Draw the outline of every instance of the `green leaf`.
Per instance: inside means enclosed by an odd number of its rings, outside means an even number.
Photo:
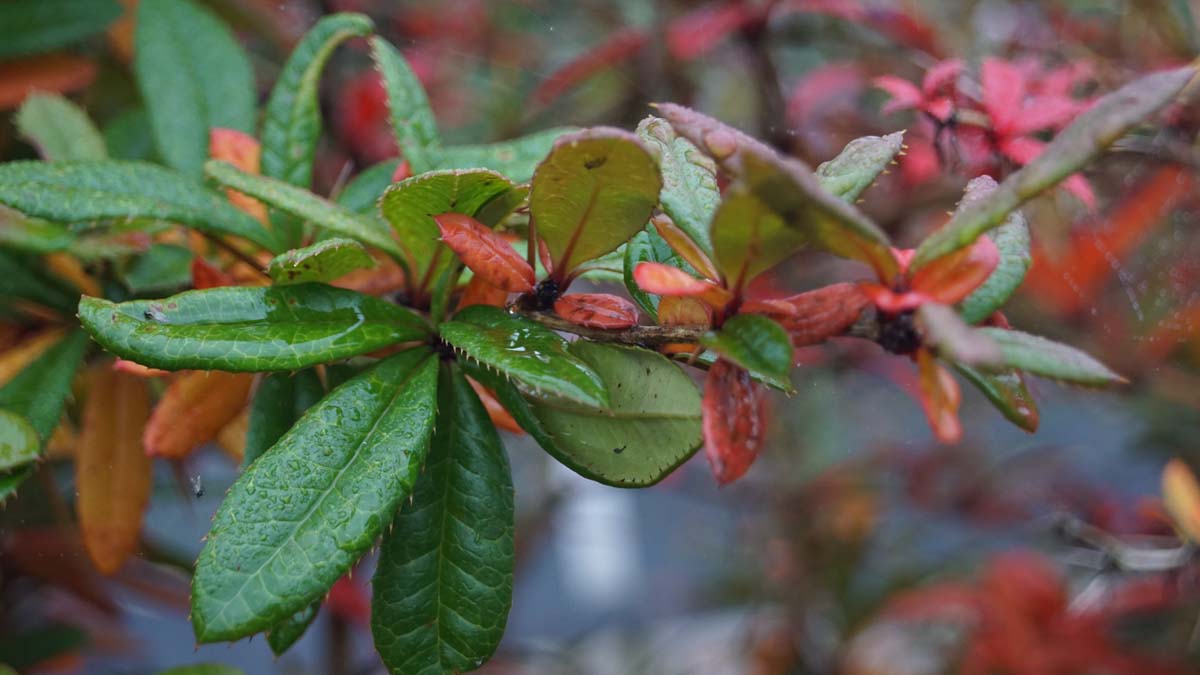
[[[723,123],[684,107],[673,104],[658,104],[658,109],[678,133],[712,156],[723,171],[736,179],[737,183],[807,239],[809,245],[840,256],[862,261],[871,265],[883,279],[891,280],[899,272],[886,234],[868,218],[852,206],[825,191],[808,166],[794,158],[781,156],[766,145]]]
[[[1005,222],[990,235],[1000,253],[1000,262],[986,281],[962,301],[958,309],[964,321],[971,324],[976,324],[986,319],[1003,306],[1022,283],[1032,263],[1030,232],[1025,218],[1020,210],[1013,210]],[[969,183],[959,209],[965,209],[996,189],[996,182],[988,176],[980,176]]]
[[[379,203],[383,216],[394,229],[408,255],[408,261],[415,288],[428,289],[437,276],[455,259],[454,254],[440,242],[440,231],[432,216],[452,212],[476,217],[486,206],[498,202],[508,205],[514,192],[512,182],[495,171],[480,169],[435,171],[412,177],[388,187]],[[493,227],[499,219],[494,216],[487,221],[480,221]],[[500,208],[506,216],[511,208]]]
[[[1098,387],[1128,382],[1087,354],[1072,347],[1040,337],[1017,331],[990,327],[976,329],[986,335],[998,344],[1003,355],[1006,366],[1036,375],[1069,383]]]
[[[0,389],[0,407],[23,416],[29,423],[43,442],[48,441],[61,420],[65,402],[71,392],[71,384],[89,343],[85,332],[76,330],[47,350],[31,363],[19,372]]]
[[[374,543],[412,489],[428,450],[436,410],[438,358],[427,348],[415,348],[393,356],[339,387],[308,411],[277,444],[255,461],[233,485],[216,515],[206,543],[198,558],[192,589],[192,621],[198,642],[233,640],[272,628],[318,600]]]
[[[663,184],[660,199],[663,209],[680,228],[686,233],[710,256],[714,252],[709,235],[709,227],[720,201],[720,192],[717,181],[715,163],[688,140],[678,135],[666,120],[651,116],[641,121],[636,131],[660,166]]]
[[[578,265],[612,251],[643,229],[657,203],[662,180],[653,157],[635,135],[616,129],[598,127],[560,137],[550,154],[538,167],[533,178],[530,207],[531,217],[536,224],[537,236],[545,241],[554,261],[554,274],[560,281]]]
[[[10,473],[0,474],[0,505],[10,497],[14,495],[19,488],[35,471],[37,465],[29,464],[21,468],[17,469]]]
[[[122,283],[133,293],[138,295],[176,291],[191,285],[192,280],[190,267],[195,256],[189,248],[168,244],[154,244],[142,255],[137,257],[121,276]]]
[[[121,6],[113,0],[8,0],[0,4],[0,59],[51,51],[101,32],[121,15]]]
[[[974,367],[993,369],[1003,367],[1004,357],[998,345],[985,334],[969,325],[951,308],[945,305],[929,302],[921,305],[916,314],[918,324],[921,330],[922,342],[927,346],[933,348],[937,355],[952,362]]]
[[[256,93],[252,68],[248,57],[228,28],[210,10],[189,0],[155,0],[138,4],[135,37],[134,72],[149,116],[158,153],[168,165],[198,180],[202,175],[204,162],[208,156],[210,129],[227,128],[252,134],[256,117]]]
[[[381,76],[387,97],[389,112],[389,122],[404,159],[408,161],[414,175],[438,168],[442,150],[440,136],[424,90],[415,74],[399,51],[383,38],[377,36],[370,38],[371,53],[377,70]]]
[[[1037,430],[1039,419],[1037,404],[1027,389],[1022,374],[1015,370],[1005,370],[994,373],[986,373],[961,364],[953,364],[956,371],[977,388],[1002,414],[1007,419],[1020,428],[1031,433]]]
[[[140,300],[118,304],[87,296],[79,302],[79,316],[84,326],[102,346],[120,356],[154,368],[219,370],[239,372],[292,370],[365,353],[390,345],[427,338],[429,332],[422,319],[408,310],[378,298],[321,284],[303,284],[267,287],[228,287],[186,292],[160,300]]]
[[[243,671],[236,668],[214,663],[215,664],[200,664],[184,666],[169,669],[164,671],[160,671],[157,675],[244,675]]]
[[[14,412],[0,408],[0,471],[6,471],[33,461],[38,457],[41,444],[38,434],[29,421],[22,416]]]
[[[458,673],[476,669],[491,656],[502,638],[512,598],[514,559],[514,495],[508,459],[500,439],[479,399],[454,362],[446,362],[441,369],[438,390],[438,422],[424,471],[417,482],[411,500],[403,506],[383,544],[373,583],[372,631],[379,654],[392,673]]]
[[[16,114],[15,121],[19,133],[37,148],[43,158],[49,160],[96,160],[108,158],[103,137],[83,109],[61,95],[36,92],[27,97]]]
[[[438,162],[438,168],[453,169],[484,168],[496,171],[516,182],[526,182],[531,179],[537,166],[548,154],[559,137],[577,130],[571,127],[559,127],[536,132],[515,139],[487,144],[451,146],[443,149]]]
[[[157,219],[180,223],[206,233],[242,237],[274,252],[279,246],[274,235],[253,218],[229,204],[226,199],[200,186],[174,171],[148,163],[122,160],[54,162],[22,161],[0,164],[0,202],[31,216],[64,223],[123,221],[138,219]]]
[[[385,191],[392,183],[392,178],[401,160],[391,159],[376,164],[359,173],[336,197],[336,201],[339,205],[361,214],[370,215],[378,215],[378,204]]]
[[[840,198],[849,203],[854,203],[865,190],[871,186],[893,161],[902,148],[904,131],[881,136],[865,136],[851,141],[836,157],[819,165],[815,171],[821,187],[831,194]]]
[[[701,345],[716,352],[745,369],[762,376],[774,386],[790,392],[794,391],[790,379],[793,362],[793,347],[786,330],[776,322],[760,314],[739,314],[725,322],[719,331],[709,332],[701,338]]]
[[[333,238],[324,240],[304,248],[292,250],[275,257],[269,263],[267,272],[275,284],[282,285],[316,281],[331,281],[339,278],[354,270],[375,267],[375,261],[359,243],[348,239]]]
[[[103,127],[103,135],[108,154],[115,159],[138,160],[150,160],[155,153],[149,117],[144,108],[132,107],[124,110],[109,120]]]
[[[280,439],[310,407],[315,405],[326,393],[314,369],[306,369],[295,373],[271,373],[262,378],[251,404],[245,442],[243,467],[247,467]]]
[[[313,225],[376,247],[403,262],[403,251],[384,226],[377,220],[353,212],[308,191],[271,178],[249,174],[224,161],[210,160],[204,165],[206,174],[225,187],[229,187],[295,216],[311,221]]]
[[[26,252],[42,254],[65,250],[70,246],[75,239],[74,235],[63,225],[36,218],[30,218],[19,212],[0,206],[0,246]]]
[[[1099,99],[1055,138],[1036,159],[1004,180],[999,187],[956,213],[949,222],[921,243],[911,263],[911,269],[915,271],[935,260],[971,244],[981,235],[1003,224],[1011,213],[1026,202],[1082,168],[1133,127],[1173,101],[1195,74],[1195,66],[1189,66],[1147,75]]]
[[[779,215],[751,193],[739,188],[732,188],[719,206],[712,222],[711,233],[717,265],[725,280],[726,286],[736,294],[741,292],[754,278],[797,253],[807,243],[807,238],[795,228],[788,225]]]
[[[442,339],[465,357],[497,370],[516,380],[516,385],[525,393],[562,398],[577,403],[598,407],[607,406],[608,399],[602,380],[585,363],[569,353],[565,339],[545,327],[496,307],[477,305],[461,310],[452,321],[441,324],[439,331]]]
[[[14,299],[26,300],[60,312],[70,313],[79,299],[79,292],[44,272],[38,265],[36,260],[28,260],[0,249],[0,307],[8,307]]]
[[[297,641],[301,638],[316,618],[322,603],[318,601],[271,628],[267,635],[267,642],[272,651],[277,657],[282,655]]]

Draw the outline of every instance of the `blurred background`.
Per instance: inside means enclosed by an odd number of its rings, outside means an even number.
[[[505,435],[518,490],[515,602],[503,644],[483,673],[669,674],[1200,673],[1200,577],[1161,513],[1159,475],[1171,456],[1200,463],[1200,251],[1196,106],[1177,106],[1152,129],[1124,142],[1084,175],[1096,197],[1091,209],[1066,190],[1051,191],[1026,209],[1035,238],[1035,266],[1007,312],[1012,324],[1088,350],[1132,381],[1117,392],[1091,392],[1034,380],[1042,427],[1032,436],[1012,427],[972,389],[964,389],[964,442],[952,448],[934,443],[915,398],[916,369],[871,345],[847,341],[805,350],[793,399],[773,394],[771,442],[746,479],[718,490],[700,456],[651,490],[625,491],[593,484],[557,465],[526,437]],[[857,136],[907,129],[908,153],[861,204],[903,246],[912,246],[946,219],[970,176],[1010,171],[1011,159],[990,156],[951,120],[884,106],[894,98],[875,79],[891,75],[919,86],[927,69],[948,58],[963,60],[966,96],[984,58],[1005,58],[1025,72],[1030,92],[1086,101],[1148,71],[1192,60],[1200,43],[1187,0],[717,0],[701,3],[666,0],[208,1],[251,51],[264,98],[292,46],[321,14],[362,11],[404,52],[426,87],[447,142],[485,142],[562,124],[634,127],[654,101],[679,101],[729,122],[816,166]],[[71,463],[50,464],[0,511],[0,661],[30,673],[140,674],[202,661],[227,663],[251,673],[356,675],[382,672],[368,629],[370,558],[333,589],[315,626],[278,661],[262,639],[196,648],[187,616],[188,572],[220,497],[237,475],[237,465],[215,444],[177,466],[160,463],[139,557],[110,579],[93,571],[73,532]],[[98,122],[114,157],[152,158],[152,140],[130,69],[133,0],[122,0],[126,15],[105,30],[50,52],[26,53],[0,45],[0,160],[37,157],[15,132],[11,114],[33,88],[66,93]],[[385,122],[386,104],[363,42],[341,47],[321,83],[326,132],[317,160],[316,191],[332,194],[352,175],[397,153]],[[782,265],[767,283],[793,293],[864,273],[823,256],[801,256]]]

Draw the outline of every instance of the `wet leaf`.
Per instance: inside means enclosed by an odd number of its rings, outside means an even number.
[[[443,362],[438,383],[438,421],[423,472],[382,543],[378,566],[372,584],[371,624],[376,646],[385,664],[393,672],[464,672],[476,669],[491,657],[503,634],[512,599],[514,556],[514,502],[512,480],[506,451],[485,410],[456,363]]]
[[[644,227],[657,203],[662,181],[654,159],[635,135],[616,129],[598,127],[560,137],[551,152],[535,171],[530,199],[530,212],[539,236],[546,244],[551,255],[554,279],[562,281],[580,264],[610,252],[628,240]]]
[[[295,373],[272,373],[265,376],[260,382],[251,405],[242,466],[248,466],[279,440],[311,406],[315,405],[326,393],[314,369],[306,369]]]
[[[360,244],[352,240],[341,238],[326,239],[306,247],[292,250],[275,257],[269,262],[267,272],[275,285],[284,285],[316,281],[330,281],[338,279],[355,270],[375,267],[375,261]]]
[[[726,289],[714,283],[699,279],[676,267],[662,263],[642,262],[637,265],[633,272],[634,281],[641,291],[662,296],[696,297],[706,302],[716,309],[722,309],[733,299],[733,295]]]
[[[86,334],[76,330],[45,351],[0,388],[0,407],[24,416],[32,425],[43,442],[48,442],[60,421],[66,400],[71,395],[71,383],[89,345]]]
[[[237,285],[236,280],[228,273],[208,262],[203,257],[193,257],[190,265],[192,288],[199,290]]]
[[[370,38],[371,53],[377,70],[381,76],[387,98],[389,113],[388,120],[404,159],[409,162],[414,176],[437,168],[442,150],[440,135],[423,87],[405,59],[398,50],[380,36]]]
[[[1164,505],[1182,536],[1194,544],[1200,542],[1200,484],[1187,464],[1177,458],[1173,458],[1165,465],[1162,476],[1162,490]]]
[[[556,333],[536,323],[495,307],[476,305],[460,311],[452,321],[441,324],[439,331],[442,339],[469,360],[476,361],[488,368],[497,370],[513,380],[524,393],[561,398],[579,404],[602,407],[609,401],[602,380],[585,363],[569,353],[566,341]]]
[[[702,276],[714,282],[719,282],[721,277],[714,264],[707,253],[668,217],[661,214],[652,218],[651,223],[660,237],[668,244],[678,257],[687,263]]]
[[[703,436],[706,454],[713,474],[720,486],[728,484],[743,476],[756,459],[765,439],[766,425],[764,405],[765,391],[752,380],[748,372],[728,361],[719,358],[711,367],[706,378],[702,404],[703,412]]]
[[[533,268],[513,247],[509,241],[475,219],[460,213],[444,213],[433,217],[441,234],[441,239],[463,262],[475,275],[495,287],[508,292],[523,293],[532,292],[536,280]]]
[[[643,262],[663,263],[677,268],[684,264],[670,247],[651,226],[636,235],[625,244],[623,267],[623,281],[630,296],[641,309],[654,317],[660,302],[658,295],[643,291],[635,279],[636,268]]]
[[[80,300],[79,318],[98,343],[118,355],[156,368],[243,371],[290,370],[370,352],[393,344],[423,339],[429,334],[423,320],[408,310],[378,298],[319,284],[302,284],[285,286],[222,288],[188,292],[163,299],[113,303],[93,297]]]
[[[142,255],[137,257],[126,270],[118,274],[119,279],[130,292],[139,295],[167,293],[177,291],[189,286],[194,280],[192,269],[195,256],[189,248],[170,244],[154,244]]]
[[[793,360],[793,348],[786,330],[776,322],[764,316],[756,314],[739,314],[726,321],[718,331],[708,333],[700,339],[701,345],[718,353],[725,359],[745,369],[753,372],[771,381],[772,385],[787,391],[793,391],[790,376]]]
[[[438,168],[453,169],[486,168],[497,172],[516,182],[528,182],[532,177],[537,166],[549,153],[557,139],[566,134],[578,131],[571,127],[558,127],[532,133],[519,138],[487,144],[444,147],[438,161]]]
[[[1031,433],[1037,430],[1039,423],[1039,413],[1036,402],[1026,387],[1023,375],[1017,370],[1005,370],[993,373],[982,372],[960,364],[954,364],[955,370],[978,389],[1007,419],[1020,428]]]
[[[1005,360],[999,345],[988,336],[966,324],[953,309],[945,305],[933,303],[925,303],[917,311],[917,320],[922,333],[922,342],[940,357],[954,363],[978,368],[995,369],[1002,368]]]
[[[480,277],[474,276],[467,284],[459,300],[457,309],[461,310],[474,305],[488,305],[498,307],[505,307],[509,292],[497,288],[486,282]]]
[[[143,442],[146,455],[181,460],[201,445],[213,440],[224,426],[234,419],[246,405],[254,375],[243,373],[228,373],[217,371],[193,371],[179,374],[168,386],[145,427]]]
[[[321,606],[321,602],[316,602],[271,628],[267,635],[267,643],[276,657],[281,656],[297,641],[302,637],[309,627],[317,617]]]
[[[962,436],[962,428],[958,415],[958,411],[961,401],[961,392],[951,373],[938,364],[932,353],[924,349],[919,349],[916,356],[919,373],[920,401],[935,436],[942,443],[951,444],[959,442]]]
[[[1127,381],[1087,354],[1072,347],[1037,336],[1013,330],[985,327],[977,330],[985,334],[999,345],[1006,366],[1044,377],[1078,385],[1097,387],[1126,383]]]
[[[318,600],[375,542],[412,489],[428,449],[435,415],[438,359],[427,349],[417,348],[392,356],[334,390],[304,415],[279,442],[250,465],[234,484],[219,510],[198,561],[193,582],[192,621],[199,642],[232,640],[272,628]]]
[[[36,431],[28,420],[20,414],[0,407],[0,471],[6,471],[32,462],[37,459],[41,446],[41,442]]]
[[[387,187],[393,183],[393,176],[401,160],[392,159],[381,162],[366,169],[353,178],[337,196],[335,200],[339,205],[361,214],[378,216],[378,203]]]
[[[986,281],[963,300],[959,306],[959,313],[968,324],[976,324],[984,320],[1000,309],[1020,286],[1032,263],[1030,234],[1026,220],[1020,210],[1014,210],[1000,227],[987,235],[994,243],[999,253],[999,263]],[[995,181],[986,175],[971,180],[959,208],[964,209],[997,188]]]
[[[819,344],[833,337],[843,334],[858,321],[863,312],[869,307],[870,301],[856,283],[838,283],[811,291],[780,299],[746,301],[740,311],[747,314],[763,314],[783,325],[796,347]]]
[[[0,4],[0,59],[49,51],[68,45],[87,37],[101,32],[121,15],[121,6],[112,0],[11,0]]]
[[[865,190],[870,187],[895,159],[902,149],[904,131],[881,136],[866,136],[851,141],[836,157],[819,165],[815,172],[821,187],[831,194],[853,204]]]
[[[587,293],[585,294],[570,294],[562,296],[555,301],[554,310],[559,316],[579,326],[609,330],[622,329],[638,325],[638,316],[636,307],[629,301],[616,295]]]
[[[750,281],[762,273],[790,257],[803,248],[807,241],[803,234],[788,224],[751,193],[735,188],[729,192],[717,210],[711,225],[711,235],[718,265],[723,275],[726,286],[738,296]]]
[[[710,256],[713,250],[709,234],[709,225],[720,201],[720,191],[717,183],[715,163],[688,140],[678,135],[666,120],[649,116],[639,123],[636,132],[660,166],[663,184],[660,199],[663,209],[675,224]]]
[[[1000,263],[1000,252],[989,236],[982,236],[969,247],[963,248],[929,264],[912,274],[910,285],[912,293],[923,297],[928,301],[948,305],[956,304],[984,284]]]
[[[27,97],[14,118],[19,133],[35,147],[44,160],[101,160],[108,157],[103,138],[84,110],[66,98],[56,94],[38,92]]]
[[[85,403],[80,439],[77,445],[75,461],[76,511],[85,548],[97,569],[104,574],[113,575],[138,548],[143,515],[149,500],[152,483],[152,463],[142,447],[142,431],[151,412],[146,380],[114,370],[106,364],[97,364],[90,373],[90,394]]]

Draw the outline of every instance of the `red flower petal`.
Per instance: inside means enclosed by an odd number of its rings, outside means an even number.
[[[434,216],[442,235],[442,241],[456,253],[465,265],[491,285],[509,292],[528,292],[533,290],[535,279],[534,270],[504,238],[483,224],[464,214],[449,213]]]
[[[575,324],[587,327],[605,329],[617,329],[628,328],[637,324],[638,318],[636,307],[629,301],[621,297],[609,294],[570,294],[559,297],[554,304],[554,311],[561,317]]]
[[[703,399],[703,431],[706,453],[713,474],[719,484],[725,485],[741,477],[754,462],[763,443],[765,434],[764,393],[762,387],[753,381],[748,372],[723,359],[719,359],[708,372]]]

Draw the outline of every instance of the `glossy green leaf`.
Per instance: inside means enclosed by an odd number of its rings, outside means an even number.
[[[322,603],[316,602],[271,628],[267,635],[267,642],[273,653],[278,657],[284,653],[301,638],[318,615]]]
[[[516,381],[516,385],[524,392],[536,395],[551,396],[594,407],[604,407],[609,403],[603,381],[585,363],[568,352],[567,343],[562,337],[547,328],[497,307],[478,305],[461,310],[452,321],[441,324],[439,331],[442,339],[466,358],[497,370]]]
[[[1072,347],[1037,336],[1013,330],[987,327],[977,330],[988,336],[1000,347],[1006,366],[1036,375],[1069,383],[1097,387],[1125,383],[1126,380],[1089,355]]]
[[[210,234],[242,237],[273,251],[279,248],[275,236],[252,217],[232,206],[224,197],[202,187],[174,171],[148,163],[122,160],[56,162],[20,161],[0,164],[0,202],[31,216],[64,223],[127,221],[137,219],[155,219],[176,222]]]
[[[47,350],[0,388],[0,407],[23,416],[29,423],[43,442],[48,441],[61,420],[65,403],[71,392],[72,381],[89,344],[85,332],[76,330]]]
[[[793,361],[793,347],[786,330],[776,322],[760,314],[739,314],[726,321],[718,331],[710,332],[701,338],[701,344],[747,370],[762,376],[775,386],[792,392],[790,377]]]
[[[79,299],[79,292],[42,270],[36,259],[27,259],[0,249],[0,307],[8,307],[13,300],[28,301],[61,312],[70,313]]]
[[[931,302],[921,305],[916,314],[917,322],[922,334],[922,341],[924,345],[932,348],[938,356],[955,363],[981,368],[999,368],[1003,366],[1004,358],[999,346],[984,333],[969,326],[951,307]]]
[[[60,224],[36,218],[27,217],[22,213],[0,206],[0,246],[26,252],[42,254],[65,250],[71,245],[75,238],[68,228]]]
[[[33,461],[38,457],[41,442],[36,431],[28,420],[22,416],[12,411],[0,408],[0,471],[6,471]]]
[[[828,192],[850,203],[854,203],[865,190],[870,187],[895,159],[902,148],[904,131],[881,136],[865,136],[851,141],[836,157],[819,165],[815,172],[821,187]]]
[[[114,159],[137,160],[149,160],[153,158],[155,151],[149,116],[143,107],[130,107],[117,114],[105,123],[102,131],[108,155]]]
[[[278,441],[295,423],[307,409],[314,405],[326,394],[315,370],[307,369],[295,373],[271,373],[261,379],[251,404],[244,448],[243,466],[247,467]]]
[[[554,264],[554,273],[560,279],[580,264],[612,251],[643,229],[657,203],[662,181],[653,157],[637,137],[627,132],[609,128],[593,128],[560,137],[549,155],[539,166],[534,176],[530,201],[531,217],[536,224],[537,235],[546,242]]]
[[[376,648],[391,673],[459,673],[476,669],[491,656],[502,637],[512,599],[514,559],[514,494],[507,455],[489,416],[456,363],[447,362],[442,365],[438,389],[438,421],[424,471],[417,482],[410,502],[403,505],[383,543],[373,583],[372,627]]]
[[[201,177],[208,153],[210,129],[227,128],[253,134],[256,117],[256,94],[253,71],[248,57],[228,28],[208,9],[190,0],[156,0],[138,4],[135,38],[134,72],[149,115],[157,149],[166,164],[196,179]]]
[[[961,302],[958,309],[964,321],[971,324],[976,324],[986,319],[1003,306],[1021,285],[1032,263],[1030,232],[1025,218],[1020,210],[1013,210],[1002,225],[989,234],[1000,253],[1000,262],[986,281]],[[986,175],[972,180],[968,185],[963,199],[958,208],[961,212],[997,188],[995,181]]]
[[[274,627],[322,597],[375,542],[412,489],[428,450],[436,410],[438,358],[426,348],[415,348],[390,357],[335,390],[307,412],[278,443],[254,462],[233,485],[216,515],[206,543],[198,558],[192,589],[192,622],[199,642],[233,640]]]
[[[808,238],[787,223],[750,192],[734,187],[718,208],[711,226],[711,234],[717,264],[728,288],[736,293],[744,289],[754,278],[797,253],[806,243]]]
[[[440,136],[423,87],[402,54],[383,38],[377,36],[370,39],[371,53],[377,70],[381,75],[388,102],[389,122],[404,159],[408,161],[414,175],[438,168],[442,150]]]
[[[892,279],[898,271],[886,234],[868,218],[852,206],[824,190],[818,179],[804,163],[794,158],[781,156],[766,145],[723,123],[684,107],[673,104],[658,104],[658,109],[678,133],[712,156],[723,171],[808,240],[808,244],[834,254],[869,263],[883,279]]]
[[[121,15],[121,6],[114,0],[7,0],[0,4],[0,59],[51,51],[102,32]]]
[[[960,364],[954,364],[955,370],[974,386],[1001,412],[1004,417],[1020,428],[1031,433],[1038,429],[1039,415],[1036,402],[1026,387],[1024,378],[1019,371],[1007,370],[994,373],[983,372]]]
[[[103,138],[84,110],[61,95],[36,92],[25,98],[15,117],[15,122],[19,133],[35,147],[43,158],[49,160],[95,160],[107,158],[107,152]]]
[[[516,182],[526,182],[531,179],[538,164],[548,155],[556,140],[563,135],[577,130],[569,127],[559,127],[536,132],[514,139],[487,144],[451,146],[443,148],[437,163],[439,168],[452,169],[484,168],[496,171]]]
[[[401,160],[392,159],[375,164],[360,173],[346,185],[344,189],[338,194],[335,201],[341,206],[361,214],[372,215],[378,215],[378,204],[385,191],[392,183],[392,178]]]
[[[949,222],[921,243],[910,265],[914,271],[939,258],[971,244],[981,235],[1003,224],[1011,213],[1026,202],[1082,168],[1132,128],[1163,107],[1171,103],[1196,73],[1195,67],[1191,65],[1145,76],[1099,99],[1073,121],[1071,125],[1058,134],[1037,158],[1005,179],[999,187],[955,214]]]
[[[708,228],[720,201],[720,190],[717,182],[715,162],[688,140],[678,135],[666,120],[650,116],[640,122],[636,132],[659,164],[663,183],[660,199],[663,209],[675,223],[711,256],[713,250]]]
[[[250,174],[242,171],[227,162],[211,160],[205,164],[205,173],[222,185],[234,189],[290,214],[309,221],[315,226],[368,244],[388,253],[399,260],[403,260],[403,251],[391,234],[378,220],[361,215],[320,197],[309,191],[275,179]]]
[[[154,244],[142,255],[137,257],[128,268],[120,276],[122,282],[133,293],[139,295],[171,292],[181,290],[191,285],[192,277],[190,267],[195,254],[188,248],[170,244]]]
[[[141,300],[117,304],[97,298],[84,297],[79,304],[79,318],[100,345],[120,356],[154,368],[241,371],[271,371],[290,370],[351,357],[394,344],[423,339],[429,335],[423,320],[408,310],[378,298],[320,283],[265,287],[227,287],[187,292],[160,300]]]
[[[376,263],[363,246],[353,240],[338,238],[324,240],[306,247],[289,251],[273,258],[268,265],[268,273],[275,284],[282,285],[316,281],[331,281],[339,278],[356,269],[372,268]]]

